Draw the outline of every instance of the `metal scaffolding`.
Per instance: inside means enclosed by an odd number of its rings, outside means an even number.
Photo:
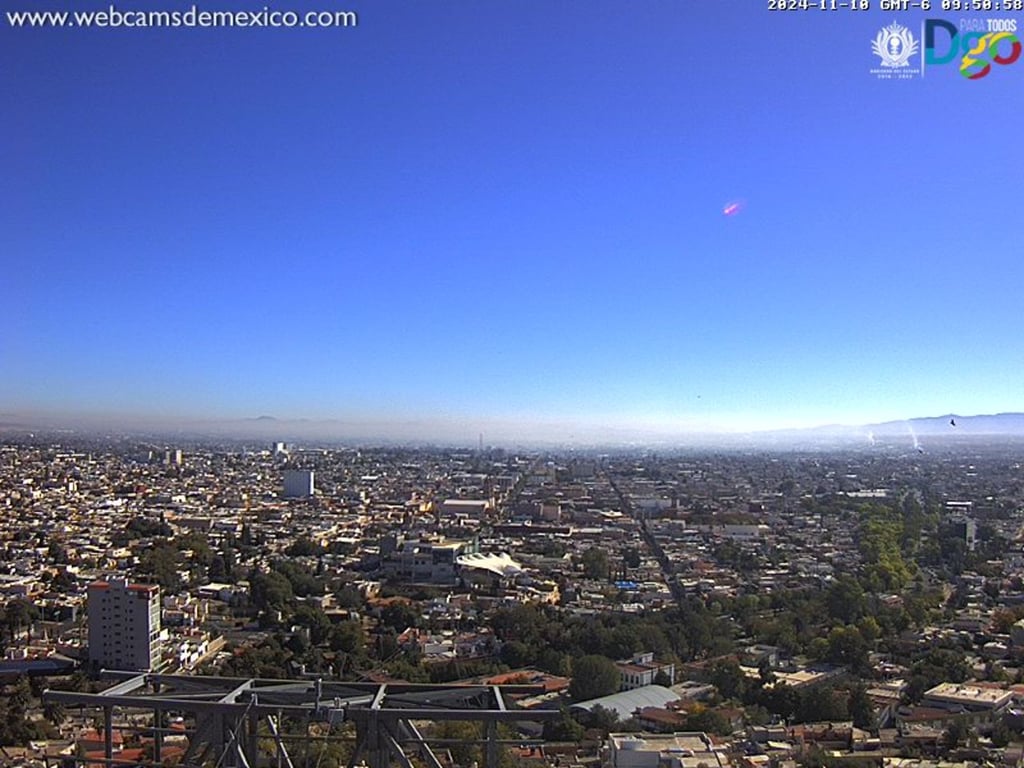
[[[286,744],[290,740],[310,740],[309,725],[322,722],[330,727],[351,721],[356,726],[355,745],[348,766],[364,763],[370,768],[414,768],[408,753],[415,752],[428,768],[445,768],[415,723],[419,722],[470,721],[484,723],[484,734],[476,742],[484,745],[484,768],[497,768],[502,740],[497,732],[499,723],[538,722],[560,718],[559,711],[510,709],[505,696],[540,694],[544,686],[524,685],[450,685],[342,682],[323,680],[285,680],[107,672],[122,681],[99,693],[46,690],[42,698],[67,705],[103,710],[104,760],[88,759],[89,763],[103,762],[108,766],[120,765],[112,749],[115,714],[120,710],[153,713],[153,764],[162,764],[165,735],[173,731],[162,724],[168,714],[191,716],[195,727],[185,732],[187,744],[179,764],[187,768],[296,768]],[[288,737],[283,726],[287,718],[304,724],[303,736]],[[261,748],[260,742],[274,744],[272,749]]]

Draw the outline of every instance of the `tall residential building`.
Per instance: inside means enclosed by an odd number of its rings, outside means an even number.
[[[957,536],[965,542],[967,550],[972,552],[975,551],[977,543],[977,521],[973,518],[967,517],[952,520],[953,529]]]
[[[283,496],[286,498],[299,498],[312,496],[314,493],[314,470],[285,470],[283,474]]]
[[[111,579],[107,581],[96,581],[88,586],[88,655],[90,663],[97,667],[115,670],[152,671],[158,669],[160,662],[161,613],[159,589],[156,585],[129,584],[125,579]]]

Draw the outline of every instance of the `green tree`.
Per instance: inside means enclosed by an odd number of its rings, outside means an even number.
[[[560,676],[571,676],[571,658],[569,655],[551,647],[545,647],[541,651],[536,661],[537,667],[543,671]]]
[[[332,625],[329,618],[321,608],[304,602],[297,607],[291,621],[309,630],[309,639],[312,644],[317,645],[326,641],[332,629]]]
[[[579,742],[583,740],[585,733],[585,728],[572,716],[567,708],[561,707],[561,719],[556,721],[545,721],[543,728],[543,740],[548,741],[570,741]]]
[[[295,595],[302,597],[324,595],[326,590],[324,580],[311,572],[301,562],[290,560],[280,560],[273,563],[272,570],[284,576],[289,582]]]
[[[310,641],[306,632],[300,630],[290,634],[284,644],[285,649],[292,652],[297,657],[301,657],[307,653],[311,648]]]
[[[972,672],[962,650],[939,648],[933,650],[925,657],[917,661],[911,668],[911,675],[905,695],[912,704],[918,702],[925,691],[943,682],[964,682]]]
[[[52,562],[59,565],[68,563],[68,553],[66,548],[62,542],[54,540],[56,541],[51,541],[48,547],[48,555]]]
[[[483,754],[479,742],[482,737],[481,723],[462,721],[445,721],[437,724],[434,728],[433,736],[438,739],[450,740],[453,742],[446,745],[455,764],[461,768],[468,768],[472,763],[483,764]]]
[[[283,647],[281,637],[276,635],[267,638],[256,647],[246,647],[234,653],[221,667],[220,674],[227,676],[275,678],[291,678],[293,674],[288,663],[292,655]]]
[[[575,701],[584,701],[612,694],[618,691],[621,683],[621,674],[615,663],[606,657],[597,655],[587,655],[575,660],[572,665],[572,678],[569,688],[570,697]]]
[[[778,683],[769,688],[763,688],[759,695],[759,702],[769,712],[783,719],[787,720],[793,716],[797,708],[799,695],[797,691],[784,683]]]
[[[50,580],[50,589],[55,592],[63,594],[69,593],[76,590],[77,586],[76,580],[67,569],[61,568],[56,571]]]
[[[600,705],[595,705],[589,712],[588,720],[591,727],[601,730],[606,735],[613,730],[617,730],[620,725],[620,719],[618,713],[613,709],[607,708]]]
[[[399,680],[411,683],[423,683],[430,682],[429,672],[423,667],[417,664],[412,663],[406,659],[402,658],[389,662],[386,666],[388,673]]]
[[[514,669],[528,666],[533,664],[536,660],[536,656],[532,647],[518,640],[513,640],[503,644],[500,651],[500,658],[503,663]]]
[[[847,700],[845,696],[839,695],[830,687],[816,686],[808,689],[797,691],[798,696],[794,717],[797,722],[833,721],[844,720],[848,718]]]
[[[228,578],[228,573],[223,554],[217,554],[211,561],[207,571],[207,577],[209,581],[218,583],[223,581]]]
[[[31,685],[27,675],[21,674],[17,678],[12,686],[8,689],[7,700],[8,711],[19,718],[24,716],[32,700],[32,696]]]
[[[841,575],[833,582],[826,593],[825,599],[828,612],[830,617],[846,624],[854,623],[863,616],[867,608],[867,601],[865,593],[860,584],[851,576]]]
[[[610,657],[620,659],[631,657],[644,644],[640,634],[640,629],[634,624],[621,624],[613,629],[609,634],[603,648],[604,653]]]
[[[873,616],[864,616],[858,621],[856,626],[865,642],[870,645],[874,644],[878,640],[882,633],[882,629],[877,619]]]
[[[354,729],[351,723],[346,723],[339,726],[331,726],[324,724],[314,724],[303,734],[305,738],[290,740],[288,748],[291,764],[297,766],[315,766],[319,768],[344,768],[349,762],[354,750]]]
[[[286,615],[290,613],[291,608],[294,603],[294,594],[290,583],[286,577],[274,571],[267,572],[257,571],[250,576],[250,590],[254,607],[268,615],[279,612]]]
[[[3,623],[7,627],[12,643],[22,630],[29,629],[34,621],[38,619],[39,613],[35,605],[22,598],[17,598],[8,602],[3,611]]]
[[[285,553],[291,557],[312,556],[318,556],[324,553],[324,549],[319,543],[315,542],[306,534],[301,534],[285,549]]]
[[[398,632],[402,632],[411,627],[419,626],[420,622],[420,614],[408,604],[400,602],[392,602],[381,610],[380,622],[382,626],[390,628]]]
[[[131,538],[166,538],[173,535],[173,530],[169,524],[162,520],[142,517],[134,517],[126,524],[125,530]]]
[[[990,736],[993,746],[1000,748],[1006,747],[1013,738],[1014,734],[1004,720],[1000,718],[994,725]]]
[[[344,585],[337,589],[335,595],[338,606],[343,609],[350,610],[360,609],[363,605],[363,598],[359,591],[355,586],[349,585]]]
[[[543,610],[539,606],[532,604],[528,605],[518,604],[511,607],[497,610],[491,617],[490,625],[498,638],[503,641],[518,640],[529,643],[539,639],[543,629],[549,622]]]
[[[63,704],[56,701],[46,700],[43,704],[43,714],[46,719],[56,727],[59,728],[64,721],[66,716],[65,708]]]
[[[187,533],[180,536],[175,540],[175,544],[180,551],[190,553],[189,558],[189,562],[193,565],[203,567],[208,567],[213,558],[213,553],[210,547],[208,538],[199,533]]]
[[[358,621],[343,621],[333,626],[330,631],[328,639],[330,648],[335,651],[362,657],[365,653],[365,639],[362,627]]]
[[[857,627],[836,627],[831,630],[828,639],[828,658],[832,663],[849,665],[855,671],[862,670],[866,667],[868,659],[868,651],[867,646]]]
[[[954,719],[949,725],[944,732],[942,742],[947,749],[955,749],[961,745],[965,744],[970,734],[970,729],[962,719]]]
[[[175,593],[179,591],[182,585],[181,578],[179,574],[181,554],[177,548],[168,542],[159,542],[141,555],[138,570],[142,574],[149,576],[167,593]]]
[[[746,686],[746,678],[738,662],[733,659],[715,661],[710,670],[710,681],[716,688],[723,699],[742,699]]]
[[[902,546],[904,527],[902,514],[897,510],[879,505],[869,504],[862,509],[860,523],[857,534],[866,580],[872,591],[891,591],[901,589],[909,580],[912,574],[910,565],[904,560]]]
[[[685,730],[700,731],[717,735],[726,736],[733,732],[733,728],[728,719],[715,709],[703,708],[687,716]]]
[[[592,547],[584,552],[581,557],[581,563],[583,567],[585,576],[590,579],[601,580],[606,580],[609,576],[609,560],[607,551],[599,547]]]
[[[848,710],[855,726],[862,729],[873,730],[877,727],[877,722],[874,705],[867,693],[866,687],[862,683],[851,686],[849,693]]]

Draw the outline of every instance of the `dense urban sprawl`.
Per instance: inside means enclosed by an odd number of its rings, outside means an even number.
[[[104,669],[239,677],[452,683],[532,683],[541,687],[514,706],[562,712],[541,727],[506,727],[503,766],[606,764],[615,768],[781,768],[849,765],[926,768],[930,766],[1021,765],[1024,722],[1024,494],[1021,443],[958,439],[922,451],[881,444],[835,450],[631,451],[551,453],[495,449],[314,448],[25,434],[0,442],[0,681],[0,763],[41,765],[104,754],[96,713],[67,708],[43,695],[45,689],[100,691],[109,685]],[[135,719],[114,728],[114,756],[127,765],[153,760],[151,723]],[[451,766],[484,763],[473,722],[435,725]],[[352,753],[343,739],[318,746],[317,766],[345,765]],[[184,740],[194,724],[179,716],[168,727],[160,760],[175,761],[174,727]]]

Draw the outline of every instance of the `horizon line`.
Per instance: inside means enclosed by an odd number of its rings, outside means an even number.
[[[954,412],[931,416],[919,416],[864,423],[822,422],[802,426],[790,425],[721,428],[706,423],[700,426],[680,424],[678,420],[624,419],[620,416],[608,421],[543,417],[528,421],[506,417],[395,417],[390,419],[369,417],[295,417],[167,416],[94,412],[16,411],[0,411],[0,430],[80,432],[87,434],[114,432],[153,434],[169,433],[207,439],[286,439],[307,441],[477,445],[484,436],[491,445],[524,444],[598,445],[687,444],[783,439],[788,440],[842,438],[873,443],[876,439],[915,434],[914,427],[940,427],[950,436],[1024,436],[1024,412],[1014,411],[964,415]],[[974,431],[967,429],[975,420],[1014,419],[996,431]],[[962,422],[945,428],[947,420]]]

